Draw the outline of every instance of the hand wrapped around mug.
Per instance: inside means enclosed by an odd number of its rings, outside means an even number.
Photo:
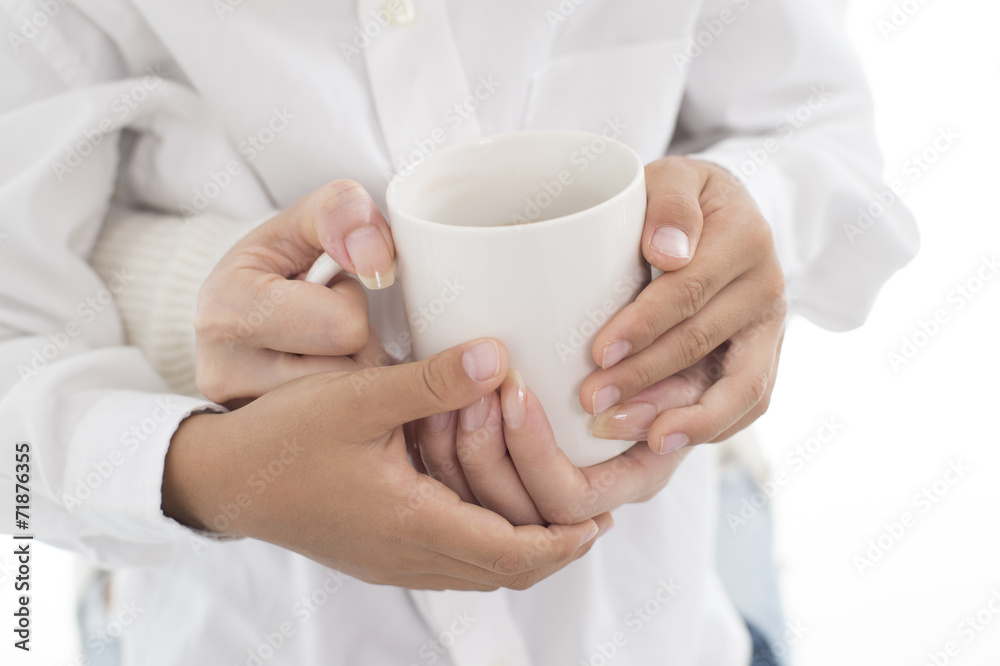
[[[765,412],[774,384],[784,328],[786,308],[783,277],[769,227],[746,190],[726,171],[710,163],[672,156],[646,166],[648,202],[642,249],[647,261],[664,272],[599,332],[591,353],[599,368],[584,382],[579,398],[584,409],[597,416],[595,434],[612,439],[633,439],[640,443],[612,460],[581,470],[571,464],[557,447],[542,407],[516,374],[505,382],[500,395],[487,396],[455,414],[434,415],[414,427],[426,472],[447,484],[468,502],[476,501],[517,523],[574,522],[653,495],[665,486],[691,445],[723,440],[744,428]]]

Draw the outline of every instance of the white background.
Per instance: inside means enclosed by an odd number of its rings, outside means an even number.
[[[772,409],[761,421],[761,433],[774,468],[783,470],[786,452],[815,435],[823,416],[837,416],[845,425],[844,431],[775,495],[779,555],[787,614],[810,629],[793,650],[799,665],[924,665],[951,640],[958,644],[958,655],[936,662],[974,666],[1000,663],[1000,614],[970,641],[957,633],[959,622],[985,608],[994,589],[1000,594],[1000,475],[997,418],[1000,405],[1000,274],[959,311],[947,294],[975,277],[984,257],[1000,256],[1000,215],[996,203],[1000,141],[1000,4],[990,0],[849,1],[847,17],[852,39],[862,55],[876,97],[878,130],[886,158],[886,179],[904,178],[908,186],[905,202],[916,215],[922,234],[921,255],[886,286],[866,327],[847,334],[831,334],[799,321],[789,328]],[[887,357],[940,308],[951,318],[912,361],[894,371]],[[951,127],[962,137],[916,183],[904,173],[906,160],[932,146],[938,129]],[[874,566],[860,574],[854,560],[906,511],[917,521]],[[972,469],[925,513],[912,497],[943,478],[950,461],[960,461]],[[890,16],[893,4],[921,7],[904,26],[884,39],[877,22]]]
[[[922,254],[886,286],[866,327],[847,334],[830,334],[798,320],[789,326],[774,404],[759,429],[773,471],[785,470],[791,479],[774,496],[778,535],[776,546],[788,619],[808,630],[792,648],[796,663],[810,666],[923,665],[952,640],[959,653],[936,664],[994,665],[1000,652],[1000,615],[983,612],[992,621],[970,641],[958,633],[962,620],[986,608],[994,589],[1000,598],[1000,480],[997,476],[1000,442],[995,426],[1000,396],[997,374],[1000,369],[1000,274],[959,310],[948,293],[975,278],[984,258],[1000,255],[1000,214],[997,209],[1000,144],[1000,5],[994,0],[860,0],[848,3],[847,19],[851,35],[864,60],[876,98],[880,139],[887,158],[886,178],[907,181],[906,204],[915,212],[922,231]],[[9,619],[5,609],[0,662],[39,666],[61,666],[75,662],[75,619],[70,599],[77,584],[72,556],[36,544],[33,563],[33,651],[28,659],[10,648]],[[824,417],[836,417],[845,427],[802,470],[792,472],[786,454],[816,435]],[[887,358],[941,308],[950,318],[909,363],[894,369]],[[915,182],[905,171],[906,161],[932,147],[939,130],[951,127],[961,138]],[[907,511],[916,520],[874,565],[859,573],[856,560]],[[951,461],[959,461],[971,470],[924,512],[913,497],[943,478]],[[884,38],[877,22],[890,17],[894,3],[918,9],[899,30]],[[10,609],[12,559],[8,549],[0,558],[0,608]]]

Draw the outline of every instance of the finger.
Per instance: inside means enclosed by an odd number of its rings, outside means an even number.
[[[659,276],[643,289],[634,302],[626,306],[603,328],[595,339],[592,349],[593,359],[601,368],[608,369],[624,359],[645,349],[667,331],[701,311],[709,301],[734,280],[751,269],[758,258],[745,250],[741,243],[735,241],[727,234],[717,233],[704,238],[699,256],[684,270]]]
[[[749,412],[732,426],[717,437],[711,442],[721,442],[730,438],[750,425],[767,411],[776,381],[784,335],[782,331],[775,354],[769,385],[763,399]]]
[[[503,385],[501,397],[503,409],[504,436],[509,453],[520,479],[541,516],[549,522],[567,522],[564,508],[568,505],[578,503],[588,490],[587,479],[559,448],[550,424],[535,394],[520,383],[508,382]]]
[[[274,218],[259,227],[246,238],[257,248],[256,258],[265,260],[274,271],[286,277],[296,276],[306,271],[324,250],[344,269],[357,275],[368,288],[378,289],[390,286],[394,280],[392,263],[394,248],[388,224],[367,191],[358,183],[348,180],[338,180],[329,183],[297,202]]]
[[[666,411],[657,418],[649,432],[649,448],[662,453],[670,452],[684,446],[699,444],[714,440],[750,412],[766,395],[774,369],[778,341],[781,335],[782,322],[761,327],[752,326],[735,335],[722,363],[722,376],[701,398],[697,404],[688,407]]]
[[[596,414],[634,396],[637,392],[698,362],[751,322],[773,303],[771,290],[762,289],[755,280],[741,279],[732,283],[708,303],[700,312],[669,330],[645,349],[607,370],[598,369],[583,382],[580,393],[581,404],[590,414]]]
[[[702,233],[703,219],[700,201],[703,188],[709,173],[698,167],[694,161],[677,158],[666,158],[646,166],[647,206],[643,237],[643,254],[649,263],[664,272],[675,271],[687,265],[693,257]]]
[[[582,469],[575,468],[557,448],[541,406],[532,393],[528,390],[526,424],[522,429],[535,429],[536,437],[520,437],[517,429],[505,430],[508,448],[524,483],[543,518],[552,523],[569,524],[609,511],[627,502],[635,501],[664,486],[684,456],[660,456],[652,453],[644,442],[638,443],[622,454],[603,463]],[[536,436],[547,430],[548,434],[543,437]]]
[[[339,278],[329,287],[296,280],[287,280],[275,275],[259,276],[258,296],[237,326],[238,335],[253,337],[254,346],[297,354],[335,356],[344,356],[356,353],[364,348],[369,339],[368,300],[364,290],[354,279],[346,276]]]
[[[492,392],[502,382],[507,370],[508,357],[505,347],[494,339],[484,338],[457,346],[418,362],[371,369],[334,379],[337,392],[343,393],[341,382],[348,381],[351,398],[345,400],[350,404],[365,404],[367,409],[357,412],[357,418],[349,421],[350,434],[364,441],[384,441],[384,435],[400,425],[432,415],[456,410]]]
[[[369,328],[368,339],[364,347],[350,356],[358,365],[359,368],[381,367],[396,364],[396,359],[392,356],[383,348],[381,338],[374,326],[369,323]]]
[[[200,345],[195,349],[198,360],[196,379],[198,390],[213,402],[241,405],[289,382],[300,377],[323,373],[349,373],[358,371],[360,367],[351,357],[329,356],[298,356],[264,349],[248,352],[241,356],[238,362],[219,363],[220,355],[207,345]]]
[[[482,569],[480,581],[491,582],[512,578],[547,567],[559,568],[573,559],[582,546],[593,540],[600,532],[602,524],[590,519],[571,525],[551,525],[547,527],[532,525],[515,527],[496,514],[480,507],[467,504],[451,503],[442,515],[430,516],[437,525],[446,525],[448,529],[424,530],[432,549]],[[470,530],[455,530],[453,525],[470,525]]]
[[[657,383],[641,391],[626,402],[597,414],[592,432],[596,437],[614,440],[646,441],[649,428],[661,411],[694,405],[713,382],[709,375],[709,361],[714,355],[710,355],[696,365]]]
[[[427,474],[445,485],[458,494],[463,501],[475,504],[477,500],[466,480],[456,449],[456,438],[457,420],[454,412],[446,412],[419,420],[414,424],[419,454]],[[490,396],[485,396],[482,400],[487,400]]]
[[[495,571],[494,567],[486,568],[434,552],[429,553],[433,558],[426,563],[424,568],[431,570],[444,570],[444,576],[453,577],[462,585],[483,585],[493,588],[501,587],[523,590],[550,576],[567,565],[585,555],[593,547],[597,540],[613,528],[614,520],[609,512],[594,517],[594,521],[598,527],[597,536],[588,540],[565,558],[536,568],[526,569],[513,574],[508,574]],[[550,534],[535,536],[536,540],[540,538],[552,539]]]
[[[513,525],[545,524],[522,483],[512,460],[508,453],[504,438],[500,396],[495,393],[488,394],[488,411],[484,414],[476,412],[476,405],[462,409],[456,443],[457,455],[463,470],[464,476],[480,505],[504,517]],[[508,378],[502,386],[513,383],[516,387],[517,380]]]

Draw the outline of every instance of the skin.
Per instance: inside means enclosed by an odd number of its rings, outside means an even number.
[[[511,378],[504,382],[500,398],[491,401],[490,417],[473,429],[466,428],[477,405],[464,408],[445,430],[435,432],[426,420],[415,428],[425,469],[469,501],[476,501],[519,524],[569,522],[632,502],[646,501],[664,487],[694,445],[724,440],[753,422],[766,411],[776,376],[786,312],[783,277],[768,226],[745,189],[720,167],[681,157],[669,157],[646,167],[648,203],[642,250],[647,261],[664,272],[599,332],[591,352],[599,366],[609,343],[624,339],[632,346],[629,356],[588,376],[579,394],[582,407],[594,415],[594,393],[604,386],[616,386],[623,400],[598,416],[596,435],[614,439],[636,439],[638,444],[611,461],[585,469],[575,468],[558,448],[542,407],[530,390]],[[657,251],[650,242],[657,229],[663,225],[678,227],[688,236],[693,258],[670,257]],[[637,409],[646,417],[617,423],[614,415]],[[670,436],[680,434],[683,446],[671,449]]]
[[[350,181],[336,181],[311,194],[247,236],[220,263],[200,291],[196,324],[198,388],[209,398],[239,409],[227,415],[195,415],[181,425],[168,452],[163,491],[163,512],[190,526],[211,528],[212,513],[238,496],[248,477],[289,436],[310,452],[296,474],[283,474],[228,527],[232,533],[273,542],[367,581],[417,588],[478,589],[530,586],[582,554],[593,543],[578,545],[596,527],[603,532],[613,523],[608,512],[625,503],[647,500],[664,487],[694,445],[724,439],[753,422],[765,411],[774,383],[784,325],[784,285],[769,228],[746,191],[722,168],[682,157],[669,157],[646,166],[648,205],[643,240],[643,256],[663,273],[599,333],[591,353],[599,367],[582,385],[580,404],[594,414],[596,392],[611,385],[619,396],[597,419],[600,437],[634,439],[639,443],[611,461],[586,469],[575,468],[559,450],[541,405],[515,373],[507,373],[505,350],[495,376],[470,388],[454,357],[451,370],[428,373],[427,362],[380,369],[388,360],[367,320],[367,302],[361,286],[343,275],[325,288],[297,280],[323,250],[350,272],[390,274],[394,251],[388,225],[362,187]],[[652,240],[663,226],[677,228],[687,239],[687,256],[659,253]],[[386,245],[366,243],[367,256],[350,256],[348,238],[375,229]],[[417,519],[400,521],[392,509],[427,495]],[[376,372],[379,390],[349,391],[351,377],[367,377]],[[608,347],[622,340],[629,353],[609,361]],[[254,310],[273,314],[255,318],[253,327],[238,327]],[[638,408],[642,418],[617,419],[616,414]]]
[[[417,589],[493,590],[502,587],[524,590],[588,552],[596,536],[614,525],[609,513],[570,525],[514,526],[495,512],[462,501],[451,489],[421,473],[410,463],[402,424],[465,404],[469,397],[494,392],[507,371],[507,352],[497,341],[481,340],[460,346],[418,363],[314,374],[289,382],[240,409],[226,414],[202,414],[187,418],[175,434],[167,454],[162,491],[164,513],[196,529],[216,529],[225,525],[227,534],[260,539],[288,549],[367,582]],[[482,344],[492,351],[487,371],[470,376],[466,352]],[[261,476],[273,464],[279,473]]]

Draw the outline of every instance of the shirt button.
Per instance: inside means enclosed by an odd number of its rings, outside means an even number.
[[[385,4],[383,8],[389,15],[394,24],[402,26],[412,24],[415,20],[415,9],[413,0],[388,0]]]

